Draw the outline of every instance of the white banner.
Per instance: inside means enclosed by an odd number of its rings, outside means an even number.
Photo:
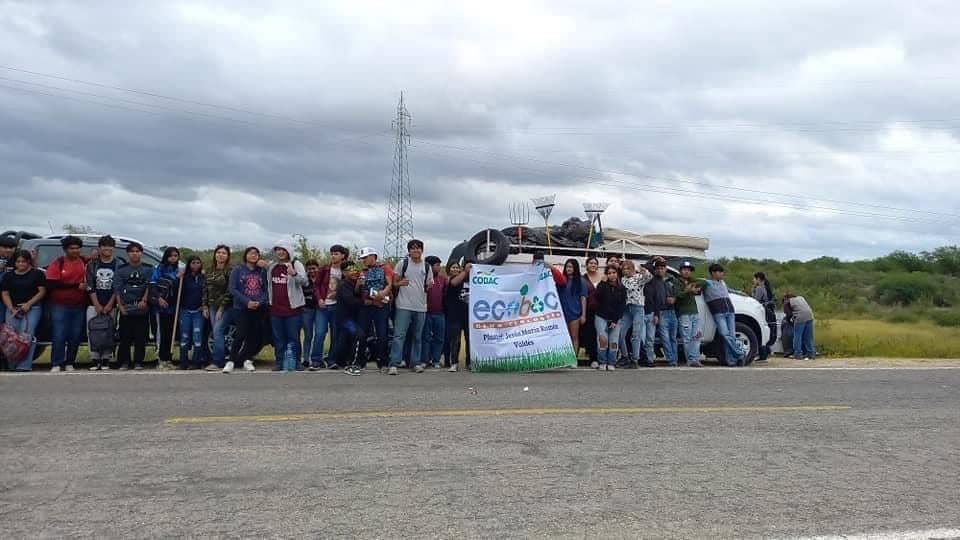
[[[551,270],[542,264],[502,266],[473,265],[469,281],[469,314],[471,361],[473,371],[535,371],[576,365],[576,358],[568,332]]]

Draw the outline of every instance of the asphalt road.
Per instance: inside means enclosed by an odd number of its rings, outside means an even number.
[[[0,375],[0,529],[2,537],[374,537],[777,538],[960,527],[960,370],[890,370],[658,369],[601,373],[582,370],[528,375],[404,374],[400,376],[321,374],[91,373]]]

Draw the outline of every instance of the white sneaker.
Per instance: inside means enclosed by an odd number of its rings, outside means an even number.
[[[591,369],[600,369],[600,366],[598,362],[595,361],[591,363]]]
[[[803,361],[809,361],[810,359],[809,357],[805,357],[804,356]]]
[[[75,371],[75,369],[73,365],[68,365],[66,366],[65,367],[65,371],[70,372]]]
[[[100,369],[99,365],[94,365],[90,367],[89,366],[89,371],[97,371]]]
[[[454,364],[449,367],[448,372],[454,373],[458,371],[458,365],[456,364]]]
[[[388,375],[398,375],[398,371],[397,367],[390,367],[388,371]]]
[[[244,362],[243,369],[248,372],[255,372],[256,370],[254,363],[250,360],[248,360]]]
[[[222,371],[222,373],[227,374],[232,373],[234,369],[234,362],[230,361],[226,362],[224,367]]]
[[[59,366],[52,366],[50,370],[51,373],[57,373],[61,372],[61,367]]]
[[[613,365],[607,365],[606,368],[607,371],[615,371],[615,366]]]
[[[100,366],[100,370],[103,371],[110,371],[111,369],[109,363],[104,363],[104,364]]]

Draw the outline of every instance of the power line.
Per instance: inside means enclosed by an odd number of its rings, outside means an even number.
[[[260,128],[268,127],[277,128],[277,125],[267,124],[197,111],[183,110],[152,104],[119,98],[37,83],[33,83],[0,77],[0,80],[12,81],[60,91],[69,92],[143,106],[152,107],[158,110],[153,110],[102,102],[90,99],[79,98],[67,95],[52,93],[34,89],[0,84],[0,88],[17,91],[23,93],[57,98],[82,103],[92,104],[107,108],[164,116],[165,112],[171,112],[192,120],[199,118],[216,120],[234,123]],[[338,139],[324,145],[328,147],[333,146],[347,142],[358,141],[378,136],[386,136],[391,130],[384,130]],[[289,128],[304,129],[310,126],[284,126]]]
[[[928,210],[906,208],[834,199],[820,198],[731,186],[718,186],[707,182],[684,178],[672,178],[638,174],[622,171],[610,170],[520,155],[489,151],[473,147],[465,147],[434,142],[414,137],[418,143],[467,152],[478,152],[502,158],[518,159],[550,165],[583,170],[604,174],[612,174],[668,182],[690,184],[715,189],[721,189],[796,199],[801,198],[816,201],[897,211],[937,215],[953,218],[960,218],[960,214],[939,212]]]
[[[732,202],[748,204],[761,207],[777,206],[788,209],[807,211],[814,210],[821,210],[842,216],[885,220],[905,223],[926,224],[944,224],[938,220],[923,218],[914,218],[861,212],[825,207],[820,207],[761,200],[725,196],[717,202],[723,203]],[[696,199],[702,203],[704,196],[703,192],[679,189],[613,179],[588,178],[577,179],[580,183],[624,189],[637,189],[637,194],[648,193],[657,193]],[[524,170],[542,177],[553,177],[549,171],[524,167],[513,167],[519,170]],[[457,161],[469,161],[488,166],[493,165],[492,161],[482,161],[478,159],[467,157],[457,157]],[[450,156],[436,150],[423,149],[419,151],[445,157]],[[855,223],[847,221],[839,221],[843,223],[860,226],[869,226],[862,223]]]

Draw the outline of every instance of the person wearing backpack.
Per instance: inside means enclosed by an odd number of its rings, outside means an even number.
[[[109,365],[113,355],[113,333],[116,315],[116,309],[113,282],[118,263],[112,254],[116,244],[114,239],[109,235],[105,235],[98,240],[98,256],[86,264],[86,282],[89,293],[90,303],[86,310],[86,322],[88,329],[88,344],[91,363],[90,371],[109,370]],[[96,324],[100,324],[100,332],[91,331],[91,321],[97,316],[104,316]],[[109,339],[103,339],[101,343],[95,343],[97,335],[101,333],[105,335],[109,331]],[[110,319],[110,328],[107,328],[106,317]]]
[[[142,370],[144,361],[149,329],[149,307],[148,302],[150,290],[149,282],[153,272],[153,266],[142,263],[143,246],[136,242],[130,242],[126,247],[127,263],[118,268],[113,279],[115,302],[119,310],[119,342],[117,354],[118,369],[125,371],[131,367],[131,345],[134,349],[133,360],[133,370]]]
[[[82,335],[87,303],[89,299],[86,280],[86,259],[81,255],[82,241],[76,236],[68,235],[60,240],[64,255],[49,263],[46,272],[47,286],[49,290],[52,331],[51,372],[74,371],[74,366]]]
[[[417,373],[421,373],[425,370],[422,361],[422,338],[427,308],[427,291],[433,283],[432,270],[423,258],[424,243],[415,239],[407,243],[408,256],[400,262],[394,286],[397,290],[396,297],[396,311],[394,325],[394,331],[388,375],[397,375],[399,367],[405,363]],[[408,334],[412,334],[411,341],[410,358],[404,358],[404,347]]]
[[[186,272],[182,276],[183,283],[180,301],[179,322],[179,346],[180,350],[179,369],[186,370],[191,368],[200,370],[203,366],[204,354],[202,345],[204,322],[202,310],[203,304],[203,294],[205,286],[205,277],[202,270],[202,259],[195,255],[188,258]],[[189,355],[191,347],[193,351],[193,361],[191,366]]]
[[[304,288],[309,282],[304,265],[293,257],[294,249],[292,243],[286,240],[279,240],[273,248],[275,259],[267,267],[267,272],[270,282],[268,289],[268,300],[276,363],[274,371],[295,371],[300,362],[301,354],[300,336],[302,329],[302,313],[305,302]]]
[[[3,272],[0,281],[0,292],[4,306],[5,321],[19,333],[25,333],[30,336],[32,342],[26,354],[12,366],[15,371],[30,372],[37,341],[33,338],[42,315],[41,303],[46,293],[46,279],[43,272],[33,268],[31,254],[25,250],[19,250],[11,258],[13,263],[10,271]]]

